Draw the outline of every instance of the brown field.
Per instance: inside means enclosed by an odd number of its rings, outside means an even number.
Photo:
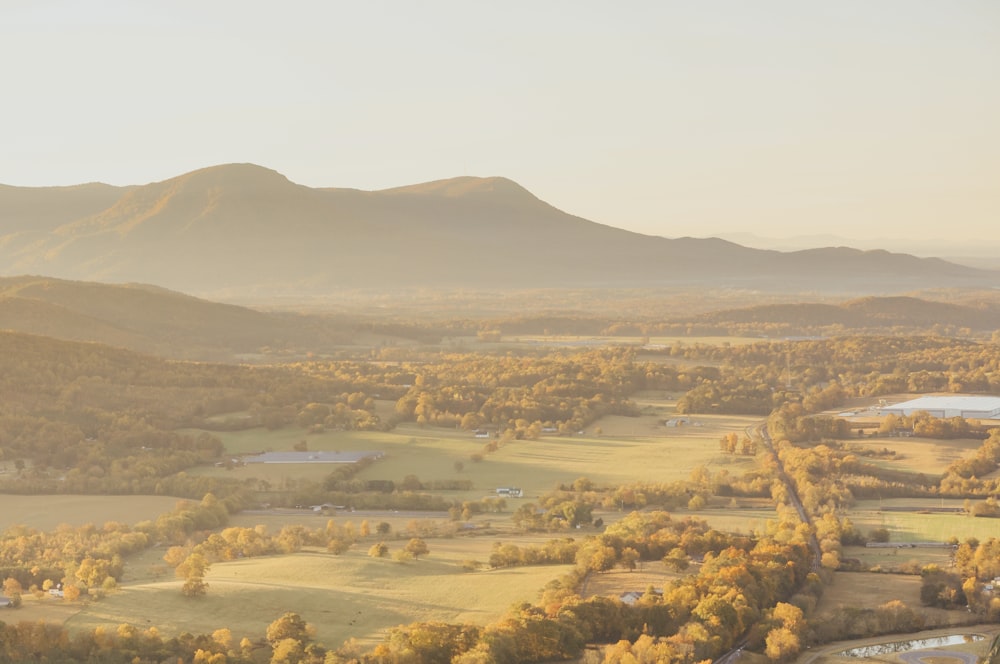
[[[44,531],[51,530],[62,524],[81,526],[89,523],[101,525],[111,520],[132,525],[143,520],[152,519],[173,509],[180,499],[171,497],[155,496],[7,495],[0,493],[0,532],[17,524]]]
[[[851,442],[861,448],[880,450],[886,449],[897,454],[895,458],[869,458],[869,462],[875,465],[896,470],[927,474],[931,476],[943,474],[948,465],[960,459],[973,455],[982,444],[980,439],[965,439],[943,440],[913,437],[909,438],[889,437],[879,437]]]
[[[581,593],[581,597],[604,596],[618,597],[622,593],[633,591],[643,592],[651,586],[658,591],[662,591],[666,584],[682,575],[669,571],[660,561],[647,561],[640,564],[638,568],[631,572],[617,568],[606,572],[590,574]]]
[[[835,572],[833,583],[827,586],[817,606],[818,615],[842,606],[866,609],[873,609],[892,600],[898,600],[910,607],[926,613],[931,619],[946,624],[957,624],[967,620],[967,614],[963,611],[949,611],[921,606],[920,597],[921,578],[916,575],[868,573]]]

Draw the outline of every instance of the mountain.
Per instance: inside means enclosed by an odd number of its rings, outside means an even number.
[[[293,183],[275,171],[251,164],[232,164],[203,169],[153,184],[120,188],[101,185],[31,190],[9,187],[0,190],[0,275],[40,274],[74,280],[154,283],[174,290],[217,297],[284,294],[317,295],[340,289],[587,287],[658,287],[704,285],[757,289],[878,293],[947,286],[992,286],[1000,282],[999,273],[882,251],[861,251],[842,247],[786,252],[750,249],[725,240],[645,236],[575,217],[550,206],[508,179],[464,177],[378,191],[310,188]]]
[[[156,287],[140,285],[115,285],[68,281],[42,277],[0,278],[0,328],[72,341],[94,342],[178,359],[229,360],[263,352],[304,354],[311,351],[326,352],[347,341],[354,335],[351,326],[331,318],[266,313],[232,305],[215,303]]]

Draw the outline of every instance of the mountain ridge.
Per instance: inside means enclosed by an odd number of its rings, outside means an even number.
[[[211,296],[223,293],[315,294],[337,289],[588,287],[655,287],[706,284],[736,287],[881,293],[935,286],[996,286],[1000,273],[883,251],[862,251],[842,247],[783,252],[748,248],[719,238],[669,238],[639,234],[562,212],[508,178],[465,176],[375,191],[305,187],[273,170],[252,164],[226,164],[200,169],[158,182],[127,187],[91,186],[89,198],[57,189],[48,200],[37,190],[27,193],[16,187],[0,188],[0,275],[41,274],[71,280],[152,283],[180,292]]]

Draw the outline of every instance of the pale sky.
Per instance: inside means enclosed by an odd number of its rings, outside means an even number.
[[[218,163],[254,162],[308,186],[379,189],[462,175],[508,176],[558,208],[602,223],[669,238],[739,232],[778,237],[815,234],[923,238],[1000,236],[1000,6],[998,0],[855,0],[452,1],[0,0],[0,183],[29,187],[100,181],[120,185],[153,182]]]

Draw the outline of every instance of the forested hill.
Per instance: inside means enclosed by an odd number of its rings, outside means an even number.
[[[982,331],[1000,329],[1000,308],[996,304],[976,306],[933,301],[919,298],[898,296],[900,297],[866,297],[847,301],[839,304],[805,303],[772,304],[710,312],[695,317],[693,322],[705,324],[780,325],[802,328],[829,326],[839,326],[847,330],[886,330],[892,328],[905,328],[913,330],[928,330],[936,326],[947,326]]]
[[[95,342],[180,359],[232,360],[250,354],[300,354],[326,351],[351,339],[351,325],[336,318],[267,313],[237,306],[212,302],[155,287],[140,285],[115,285],[61,280],[42,277],[0,278],[0,328],[70,340]]]
[[[125,188],[91,185],[81,188],[31,189],[0,187],[0,275],[36,274],[93,281],[150,283],[188,293],[218,296],[320,294],[343,288],[399,289],[404,288],[640,287],[715,285],[788,291],[820,290],[862,293],[902,292],[920,287],[998,285],[998,274],[939,261],[880,251],[864,252],[841,247],[786,253],[751,249],[718,239],[652,237],[589,221],[554,208],[508,179],[465,177],[374,192],[349,189],[315,189],[295,184],[274,171],[247,163],[205,168],[160,182]]]

